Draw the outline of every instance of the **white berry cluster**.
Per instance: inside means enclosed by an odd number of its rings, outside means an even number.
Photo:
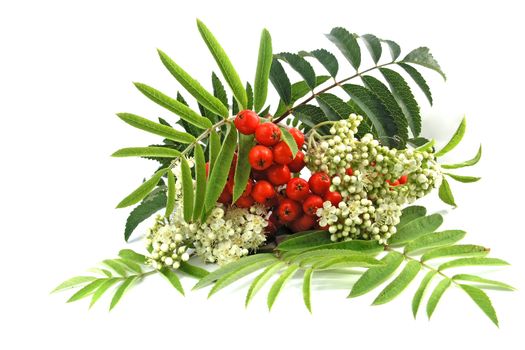
[[[188,229],[187,227],[181,227],[177,224],[173,224],[163,217],[159,215],[156,219],[155,225],[150,229],[146,237],[146,246],[151,252],[148,258],[148,263],[157,269],[161,269],[163,267],[170,267],[176,269],[180,267],[180,261],[187,261],[190,257],[187,246],[184,241],[187,237]]]
[[[261,206],[255,205],[248,209],[232,207],[227,209],[220,204],[215,207],[206,222],[200,225],[192,224],[190,226],[193,241],[196,253],[200,256],[207,262],[214,262],[223,265],[236,260],[248,254],[250,250],[257,249],[266,239],[264,228],[269,224],[265,218],[267,211]]]
[[[312,142],[305,160],[309,169],[313,172],[323,171],[333,178],[330,190],[339,192],[344,199],[336,209],[328,201],[318,212],[321,226],[328,225],[334,241],[352,239],[374,239],[383,244],[396,230],[394,226],[398,224],[402,206],[424,196],[440,184],[442,177],[441,171],[432,153],[410,149],[398,150],[383,146],[369,134],[364,135],[358,140],[356,136],[357,129],[363,118],[352,113],[348,120],[341,120],[334,123],[330,130],[330,136],[320,137]]]

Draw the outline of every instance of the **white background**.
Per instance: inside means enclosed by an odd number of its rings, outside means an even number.
[[[399,42],[404,54],[420,45],[429,46],[449,78],[445,84],[435,72],[425,71],[434,93],[435,104],[432,108],[421,98],[425,135],[444,143],[464,113],[468,118],[468,132],[462,145],[447,159],[458,162],[473,156],[479,143],[484,143],[484,156],[478,167],[463,172],[484,177],[478,184],[452,184],[460,208],[447,215],[444,227],[468,230],[468,241],[490,246],[494,256],[507,259],[514,266],[489,275],[524,289],[523,160],[524,117],[523,108],[523,18],[517,1],[436,2],[410,1],[264,1],[256,2],[200,1],[90,1],[2,1],[0,7],[0,125],[2,270],[0,294],[0,349],[53,348],[57,349],[128,348],[217,348],[244,349],[333,346],[347,348],[390,346],[408,348],[522,348],[523,313],[525,305],[523,293],[490,292],[502,325],[498,330],[460,290],[448,290],[430,323],[423,314],[414,322],[409,305],[414,287],[386,307],[369,307],[374,294],[354,300],[345,300],[350,280],[344,280],[336,290],[329,290],[326,281],[316,282],[313,294],[313,317],[303,308],[298,279],[280,297],[270,314],[260,294],[247,311],[243,305],[246,283],[238,284],[207,301],[206,290],[182,297],[156,275],[130,291],[113,312],[107,313],[107,298],[88,313],[86,302],[65,304],[66,294],[48,296],[55,284],[111,256],[124,246],[122,231],[128,210],[114,210],[114,205],[154,169],[155,164],[139,159],[110,159],[109,154],[121,147],[146,145],[159,139],[123,124],[113,113],[124,111],[174,120],[171,114],[144,98],[130,82],[141,81],[173,95],[179,87],[157,58],[156,47],[160,47],[208,87],[211,69],[218,70],[197,32],[195,18],[202,18],[219,39],[244,80],[253,80],[260,30],[265,26],[272,34],[275,52],[322,48],[338,51],[323,35],[337,25],[358,33],[370,33]],[[437,209],[443,209],[435,194],[428,200]],[[348,75],[352,68],[343,65],[340,76]],[[188,290],[194,281],[183,280]]]

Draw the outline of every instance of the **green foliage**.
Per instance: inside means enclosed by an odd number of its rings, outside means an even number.
[[[255,141],[253,135],[245,135],[239,134],[238,152],[236,165],[234,177],[234,182],[233,197],[232,201],[235,202],[240,198],[246,187],[248,182],[251,168],[248,158],[249,152],[254,145],[255,145]]]
[[[165,207],[167,202],[166,191],[162,188],[158,187],[146,196],[138,206],[134,208],[129,215],[127,219],[125,227],[124,236],[125,240],[127,241],[137,226],[142,222],[158,211]]]
[[[460,163],[452,164],[444,164],[440,166],[444,169],[454,169],[472,166],[477,164],[481,158],[482,152],[482,147],[481,144],[475,156],[471,159]]]
[[[429,87],[426,81],[419,71],[412,66],[408,64],[404,63],[398,63],[398,65],[404,69],[419,87],[423,92],[427,98],[431,106],[433,103],[433,101],[431,92]]]
[[[151,87],[141,83],[134,83],[138,90],[140,91],[147,97],[154,102],[165,108],[178,115],[187,122],[199,128],[204,129],[211,127],[211,123],[208,119],[201,116],[184,104],[174,99]]]
[[[167,199],[165,213],[164,217],[169,218],[174,209],[175,203],[175,178],[173,173],[170,168],[169,170],[168,168],[167,175],[167,181],[168,185],[167,192]]]
[[[465,133],[466,129],[466,118],[464,117],[461,122],[459,126],[449,141],[440,151],[436,152],[435,156],[440,157],[454,149],[460,142],[462,139]]]
[[[231,126],[230,125],[228,133],[223,143],[212,168],[211,167],[207,187],[204,203],[204,212],[207,213],[213,208],[226,184],[228,175],[237,143],[237,131],[235,127]],[[207,215],[205,215],[204,220],[206,219]]]
[[[195,141],[195,137],[187,133],[178,131],[168,126],[153,122],[149,120],[133,114],[127,113],[120,113],[116,115],[122,120],[128,124],[142,130],[167,138],[167,139],[182,143],[190,143]]]
[[[275,57],[273,59],[270,71],[270,80],[284,104],[289,106],[291,102],[292,93],[292,89],[290,81],[284,69],[279,61]]]
[[[313,267],[312,267],[305,269],[303,280],[303,297],[304,303],[306,307],[310,313],[312,312],[311,303],[311,279],[314,271]]]
[[[382,290],[376,298],[373,303],[373,305],[377,305],[386,303],[392,300],[400,294],[411,282],[414,279],[421,269],[421,264],[416,261],[409,261],[399,275]]]
[[[334,43],[344,56],[351,64],[356,70],[359,68],[361,61],[361,51],[358,43],[354,35],[350,33],[345,29],[340,27],[337,27],[332,29],[330,33],[326,35],[328,39]]]
[[[295,273],[299,269],[299,265],[295,264],[292,264],[284,271],[274,283],[271,288],[267,300],[267,304],[270,311],[277,297],[283,288],[286,283]]]
[[[185,294],[181,283],[179,278],[175,272],[171,269],[164,267],[159,271],[162,276],[165,277],[168,282],[178,291],[183,295]]]
[[[155,187],[158,183],[161,178],[168,169],[164,168],[156,172],[150,179],[146,181],[135,190],[123,199],[117,206],[117,208],[123,208],[137,203],[147,196]]]
[[[448,173],[443,173],[446,175],[455,180],[459,182],[466,183],[470,183],[479,181],[481,179],[480,177],[468,176],[454,174]]]
[[[439,188],[438,194],[440,199],[445,203],[455,207],[457,207],[454,197],[449,184],[447,180],[444,177]]]
[[[257,66],[254,87],[254,109],[259,112],[263,107],[266,101],[268,86],[268,81],[273,58],[271,37],[269,32],[265,29],[264,29],[261,34]]]
[[[201,217],[204,206],[204,199],[205,197],[207,184],[206,179],[206,165],[204,152],[200,144],[196,144],[194,149],[195,161],[195,180],[196,180],[194,201],[193,212],[192,217],[193,221],[198,221]]]
[[[391,245],[396,245],[405,244],[419,237],[421,237],[434,231],[441,225],[443,221],[443,217],[439,214],[432,214],[432,215],[420,217],[414,219],[408,222],[399,228],[396,234],[391,237],[388,242]]]
[[[188,162],[185,157],[181,157],[181,173],[182,181],[183,203],[183,208],[184,220],[187,222],[191,222],[193,216],[194,202],[194,192],[193,181],[191,171]]]
[[[199,103],[212,112],[225,118],[228,117],[229,112],[227,107],[217,98],[204,89],[200,83],[194,79],[161,50],[157,50],[162,62],[165,66],[176,79]],[[210,123],[207,127],[211,127]]]
[[[292,153],[292,155],[295,159],[296,153],[299,151],[298,146],[295,140],[291,134],[286,128],[282,127],[280,127],[282,140],[288,145]]]
[[[381,57],[382,52],[382,48],[380,40],[374,35],[372,34],[367,34],[360,36],[371,55],[374,62],[375,63],[377,64]]]
[[[408,54],[401,62],[407,63],[411,63],[420,65],[438,72],[446,81],[446,77],[439,65],[430,52],[429,48],[425,47],[420,47],[415,49]]]
[[[328,51],[324,49],[318,49],[309,52],[303,51],[299,52],[299,56],[300,55],[304,57],[309,56],[316,58],[324,67],[327,70],[331,77],[335,78],[338,72],[339,66],[338,62],[336,58],[333,54]]]
[[[224,78],[230,87],[237,102],[243,110],[248,105],[246,91],[239,77],[230,60],[225,52],[209,29],[205,25],[201,20],[197,20],[198,29],[202,37],[221,71]]]
[[[114,157],[153,157],[174,158],[178,157],[182,154],[175,149],[164,147],[148,146],[150,147],[135,147],[123,148],[115,152],[110,156]]]
[[[316,78],[315,73],[312,67],[304,58],[297,54],[287,53],[289,52],[284,52],[274,56],[274,57],[283,61],[289,64],[304,80],[308,86],[313,90],[316,86]]]
[[[401,108],[414,137],[420,136],[421,128],[421,117],[419,111],[419,107],[408,85],[399,73],[387,68],[381,68],[380,71],[387,81],[397,102]]]

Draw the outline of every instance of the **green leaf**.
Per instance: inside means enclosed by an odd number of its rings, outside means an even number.
[[[277,261],[270,265],[260,274],[255,278],[251,284],[247,293],[245,303],[245,307],[247,307],[252,299],[256,294],[272,276],[276,274],[285,264],[281,261]]]
[[[432,152],[432,150],[435,144],[435,140],[433,139],[421,145],[416,148],[416,151],[420,152],[429,151],[427,152]]]
[[[234,177],[234,182],[233,197],[232,202],[235,203],[239,199],[246,188],[249,179],[251,168],[248,157],[251,149],[255,144],[255,141],[253,135],[247,135],[239,134],[239,143],[237,160],[235,172]]]
[[[127,290],[138,280],[138,276],[132,276],[126,279],[125,279],[123,283],[118,287],[111,301],[109,310],[111,310],[115,307],[122,297]]]
[[[254,101],[253,90],[250,84],[251,83],[246,83],[246,84],[247,104],[246,109],[251,110],[253,110],[253,105]]]
[[[395,251],[391,251],[380,260],[386,265],[383,266],[373,267],[367,270],[355,283],[348,297],[350,298],[359,296],[367,293],[386,281],[397,269],[403,261],[403,255]]]
[[[167,172],[167,184],[168,182],[167,199],[165,213],[164,217],[168,218],[172,213],[174,209],[175,203],[175,178],[171,169],[168,169]]]
[[[317,270],[336,269],[347,267],[369,267],[382,266],[385,264],[370,256],[352,251],[343,251],[334,249],[332,250],[316,250],[311,253],[322,253],[316,256],[311,254],[309,258],[304,258],[301,260],[301,264],[311,264],[313,268]],[[328,254],[333,253],[335,254]]]
[[[489,252],[491,250],[482,246],[474,245],[456,245],[450,246],[437,248],[430,251],[426,253],[421,257],[421,261],[425,261],[437,258],[459,256],[486,256]]]
[[[181,173],[182,181],[183,203],[183,209],[184,219],[187,223],[191,222],[193,214],[194,202],[194,189],[192,176],[190,168],[188,162],[185,157],[181,157]]]
[[[349,33],[346,29],[340,27],[336,27],[331,30],[330,34],[326,35],[329,40],[333,42],[345,57],[357,71],[359,67],[361,62],[361,53],[359,45],[353,34]]]
[[[439,197],[443,202],[452,206],[457,207],[457,205],[455,202],[453,194],[450,188],[450,186],[448,182],[445,178],[443,178],[438,193]]]
[[[427,98],[431,106],[433,103],[433,101],[431,92],[429,87],[426,81],[420,73],[415,68],[408,64],[402,63],[401,62],[397,64],[404,69],[410,76],[423,92]]]
[[[350,241],[345,241],[320,245],[309,248],[309,250],[328,249],[348,250],[368,254],[376,254],[384,251],[384,246],[380,244],[374,240],[352,240]]]
[[[392,94],[388,89],[381,81],[374,77],[370,76],[363,76],[361,77],[367,88],[371,90],[380,100],[383,104],[389,113],[389,114],[394,121],[398,130],[398,136],[402,141],[401,148],[405,145],[408,138],[408,124],[404,114],[401,108],[396,100]]]
[[[126,269],[120,264],[115,260],[105,259],[102,263],[107,266],[113,270],[119,275],[123,277],[126,277],[127,275]]]
[[[316,125],[322,122],[327,121],[327,119],[322,109],[316,106],[305,104],[307,105],[302,105],[295,107],[292,113],[296,118],[300,120],[302,124],[312,128]],[[323,131],[323,128],[319,128],[318,131]],[[326,129],[324,132],[325,133],[329,132]]]
[[[466,119],[464,116],[459,126],[449,141],[441,150],[436,153],[435,154],[436,157],[440,157],[452,150],[459,144],[463,137],[465,133],[466,129]]]
[[[194,149],[195,163],[195,177],[196,181],[195,192],[193,215],[192,214],[193,221],[198,221],[202,214],[202,210],[204,206],[204,201],[206,190],[206,170],[205,157],[204,152],[200,144],[196,144]]]
[[[440,166],[444,169],[454,169],[472,166],[477,164],[481,158],[482,152],[482,147],[481,144],[475,156],[471,159],[460,163],[452,164],[444,164]]]
[[[304,80],[309,87],[313,90],[316,86],[316,78],[315,73],[311,65],[302,57],[298,55],[287,52],[276,54],[274,57],[288,63]]]
[[[344,84],[342,87],[350,96],[357,106],[363,110],[373,125],[382,144],[389,146],[396,146],[398,143],[396,136],[399,131],[395,122],[390,116],[385,106],[381,102],[377,96],[367,89],[361,86],[352,84]]]
[[[294,83],[291,87],[292,93],[292,104],[309,93],[311,91],[305,80]],[[330,77],[328,76],[317,76],[316,79],[316,87],[327,81]]]
[[[256,263],[240,265],[235,269],[220,277],[216,282],[208,294],[208,298],[220,290],[224,288],[234,282],[248,275],[269,265],[277,260],[274,256],[270,254],[272,256],[266,256],[262,259],[256,262]]]
[[[471,286],[472,285],[458,284],[471,298],[478,306],[489,318],[495,325],[499,327],[498,320],[496,313],[493,307],[490,299],[485,292],[478,288]]]
[[[115,278],[111,278],[104,281],[93,294],[91,300],[89,307],[90,308],[94,305],[107,290],[121,279]]]
[[[398,230],[405,225],[410,222],[421,217],[425,216],[427,212],[426,208],[422,206],[418,206],[414,205],[415,206],[410,206],[403,209],[399,224],[396,227]]]
[[[425,47],[420,47],[415,49],[408,54],[401,62],[408,63],[412,63],[420,65],[433,70],[437,72],[442,76],[445,81],[446,77],[438,63],[434,58],[430,52],[429,48]]]
[[[278,59],[274,58],[272,61],[270,72],[270,79],[280,98],[286,105],[291,105],[291,84],[289,79],[284,69]]]
[[[130,125],[139,129],[152,133],[177,142],[184,143],[190,143],[195,141],[195,137],[185,132],[181,132],[174,129],[170,127],[157,123],[151,121],[147,119],[133,114],[127,113],[118,113],[117,116],[125,122]]]
[[[517,289],[505,283],[499,281],[488,279],[473,275],[467,274],[458,274],[452,277],[452,279],[456,281],[462,281],[473,282],[488,286],[497,287],[501,288],[501,289],[509,291],[513,291]],[[480,288],[484,288],[481,285]]]
[[[212,123],[208,119],[201,116],[190,108],[184,104],[145,84],[139,83],[134,83],[138,90],[140,91],[147,97],[154,102],[176,114],[189,123],[199,128],[204,129],[211,127]]]
[[[279,127],[281,131],[281,136],[283,141],[287,144],[290,149],[292,153],[293,159],[296,155],[298,151],[299,151],[298,146],[295,140],[287,128],[283,127]]]
[[[326,231],[312,231],[293,238],[286,239],[277,246],[277,249],[283,251],[308,248],[325,244],[332,243],[330,238],[330,234]]]
[[[373,61],[377,64],[381,56],[382,52],[382,48],[381,43],[377,37],[371,34],[366,34],[361,36],[361,38],[365,44],[372,57]]]
[[[141,266],[135,262],[131,260],[125,259],[115,259],[115,261],[119,263],[129,270],[129,271],[134,272],[138,274],[140,274],[143,272]]]
[[[431,233],[417,238],[407,244],[404,249],[404,253],[413,253],[423,249],[427,249],[444,246],[451,245],[462,239],[466,234],[466,232],[461,230],[447,230],[441,232]]]
[[[326,116],[327,116],[329,120],[335,120],[347,119],[352,112],[351,108],[340,98],[338,96],[328,93],[323,93],[316,96],[316,100]]]
[[[164,277],[165,277],[168,282],[178,291],[183,295],[185,295],[184,290],[179,278],[175,272],[171,269],[166,267],[163,267],[163,268],[159,270],[160,274]]]
[[[228,108],[228,99],[227,94],[224,87],[222,83],[218,77],[213,71],[212,74],[212,84],[214,96],[221,101],[222,104],[227,108]]]
[[[414,147],[416,147],[418,148],[423,146],[427,146],[430,141],[431,143],[431,140],[429,140],[423,137],[415,137],[417,138],[412,138],[408,140],[409,144],[410,144]],[[435,144],[433,143],[430,145],[432,146]]]
[[[479,181],[481,179],[480,177],[466,176],[448,173],[443,173],[446,175],[455,180],[459,182],[466,183],[470,183]]]
[[[158,187],[152,191],[149,195],[147,195],[139,205],[133,209],[127,219],[125,227],[124,236],[126,242],[129,238],[138,225],[158,211],[165,207],[167,202],[166,192],[162,188]]]
[[[416,276],[419,272],[421,268],[421,264],[416,261],[409,261],[399,275],[382,290],[373,302],[373,305],[377,305],[384,304],[392,300],[399,295],[402,291],[406,289],[411,282]]]
[[[200,279],[208,275],[209,273],[208,271],[204,269],[194,265],[190,264],[187,262],[181,261],[180,265],[179,270],[189,275],[198,279]]]
[[[147,196],[155,187],[167,169],[163,168],[156,172],[150,179],[146,181],[130,194],[121,201],[117,206],[117,208],[123,208],[135,204]]]
[[[389,48],[392,57],[392,61],[395,61],[399,56],[401,52],[401,49],[399,45],[395,42],[391,40],[382,40],[381,38],[381,41],[387,44]]]
[[[146,261],[146,257],[144,255],[137,253],[134,251],[130,249],[122,249],[118,254],[121,258],[133,261],[139,264],[145,265]]]
[[[185,71],[179,66],[167,55],[162,50],[158,50],[159,55],[163,64],[183,87],[204,107],[212,112],[225,118],[230,114],[228,110],[221,101],[208,92],[198,81],[194,79]]]
[[[451,279],[447,278],[445,278],[439,282],[431,294],[427,303],[427,307],[426,309],[428,318],[430,319],[437,305],[445,291],[448,289],[451,284]]]
[[[390,69],[384,68],[379,68],[380,71],[388,83],[395,98],[402,110],[406,118],[414,137],[420,136],[421,128],[421,119],[419,107],[413,95],[409,86],[400,74]]]
[[[432,215],[421,217],[413,220],[404,225],[398,229],[397,233],[390,238],[388,243],[392,245],[398,245],[406,243],[411,241],[419,237],[435,231],[441,225],[443,221],[443,217],[439,214],[432,214]]]
[[[166,147],[158,147],[150,146],[148,147],[134,147],[124,148],[119,150],[115,152],[110,156],[115,157],[158,157],[173,158],[178,157],[182,154],[180,152],[174,149]]]
[[[79,285],[85,284],[89,282],[91,282],[96,279],[95,277],[91,276],[78,276],[71,278],[63,282],[51,291],[51,293],[53,293],[75,287]]]
[[[422,299],[427,288],[429,284],[433,278],[437,273],[435,270],[430,270],[425,276],[422,280],[417,290],[416,291],[412,300],[412,310],[414,318],[416,318],[419,307]]]
[[[312,313],[311,304],[311,279],[314,269],[312,268],[307,268],[304,273],[303,286],[303,298],[305,305],[309,311],[311,313]]]
[[[213,271],[199,280],[197,284],[193,288],[193,290],[199,289],[204,287],[225,276],[240,269],[253,265],[259,266],[268,262],[275,262],[277,259],[273,254],[269,253],[260,253],[258,254],[252,255],[240,258],[239,260],[229,263]]]
[[[225,186],[227,181],[227,177],[232,163],[234,153],[237,143],[237,132],[235,127],[230,125],[228,133],[221,148],[214,165],[210,172],[204,204],[204,209],[206,213],[210,211],[213,208]]]
[[[254,86],[254,99],[255,111],[260,111],[263,107],[266,101],[268,88],[268,81],[273,58],[272,49],[272,42],[270,34],[267,29],[262,30],[259,48],[257,67],[256,72]]]
[[[221,144],[219,135],[218,134],[214,129],[210,132],[208,145],[209,159],[209,173],[212,170],[216,160],[221,148]]]
[[[272,286],[268,295],[267,304],[270,311],[277,297],[283,288],[286,283],[295,273],[299,268],[299,266],[295,264],[292,264],[282,273]]]
[[[299,52],[299,55],[303,56],[310,56],[316,58],[324,67],[333,78],[335,78],[338,72],[338,62],[336,58],[333,54],[328,51],[324,49],[319,49],[308,52],[304,51]]]
[[[90,295],[98,288],[108,279],[106,278],[102,278],[100,279],[96,279],[91,282],[79,290],[74,294],[67,300],[68,303],[71,302],[79,300]]]
[[[438,268],[439,271],[442,271],[446,269],[467,266],[502,266],[509,265],[509,263],[503,260],[495,258],[479,257],[468,257],[466,258],[461,258],[457,259],[441,264]]]
[[[197,20],[197,25],[200,33],[207,46],[215,60],[226,81],[232,90],[234,96],[242,110],[247,106],[247,98],[246,91],[236,71],[227,55],[214,36],[201,20]]]

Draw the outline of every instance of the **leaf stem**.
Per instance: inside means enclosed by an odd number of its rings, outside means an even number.
[[[343,83],[360,76],[375,69],[381,68],[389,65],[397,63],[397,61],[393,61],[386,63],[372,67],[361,72],[357,72],[357,73],[351,76],[335,82],[327,87],[319,91],[314,93],[300,103],[293,107],[288,109],[280,116],[273,123],[277,123],[281,121],[291,114],[294,109],[300,106],[304,105],[309,102],[320,94],[324,93],[330,90],[335,87],[339,86]]]

